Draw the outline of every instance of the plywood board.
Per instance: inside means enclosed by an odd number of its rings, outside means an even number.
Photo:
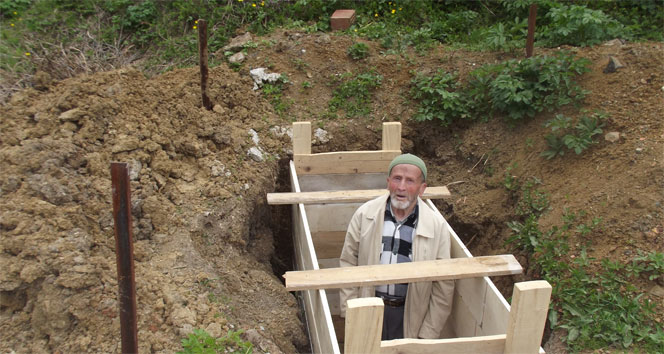
[[[485,279],[487,283],[487,294],[484,301],[484,311],[482,324],[478,335],[490,335],[506,333],[506,328],[509,315],[510,306],[487,276]]]
[[[387,184],[386,180],[387,176],[387,170],[376,173],[350,174],[331,174],[309,175],[299,175],[298,178],[302,192],[313,191],[330,191],[341,190],[364,189],[379,189],[386,188]]]
[[[346,231],[333,231],[331,232],[321,232],[313,233],[312,236],[317,257],[326,258],[332,258],[336,257],[338,263],[338,258],[341,254],[341,253],[345,239]]]
[[[389,193],[387,189],[371,189],[367,190],[353,190],[304,192],[298,193],[291,192],[285,193],[268,193],[267,198],[268,204],[273,205],[294,204],[298,203],[309,204],[325,204],[342,203],[365,202]],[[446,186],[439,186],[437,187],[427,187],[421,197],[423,199],[440,199],[449,197],[450,193]]]
[[[332,174],[339,173],[343,174],[347,173],[386,172],[390,163],[394,157],[398,156],[401,152],[397,150],[381,150],[377,151],[335,152],[313,154],[293,155],[298,174]]]
[[[383,265],[372,265],[351,267],[333,268],[311,271],[300,271],[288,272],[284,275],[287,290],[319,289],[373,286],[387,284],[459,279],[473,277],[521,274],[522,268],[513,255],[500,255],[468,258],[450,259]]]
[[[362,203],[344,203],[342,204],[320,205],[305,205],[308,217],[308,221],[311,232],[341,231],[346,231],[352,216]]]
[[[477,327],[482,323],[483,319],[486,293],[487,293],[487,284],[481,276],[480,278],[474,278],[456,280],[455,293],[459,294],[455,301],[460,301],[455,306],[459,305],[459,309],[465,309],[463,316],[458,318],[455,322],[455,329],[459,336],[468,336],[481,335]],[[473,327],[472,331],[468,332],[470,327]]]
[[[380,354],[436,354],[440,353],[453,354],[474,354],[478,353],[489,354],[494,354],[503,353],[505,341],[505,335],[497,335],[495,336],[490,336],[463,338],[445,339],[434,340],[416,339],[400,339],[388,341],[382,341]]]

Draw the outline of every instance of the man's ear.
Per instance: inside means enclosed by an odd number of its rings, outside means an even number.
[[[422,183],[419,190],[419,194],[417,194],[421,197],[423,194],[427,186],[427,184],[426,183]]]

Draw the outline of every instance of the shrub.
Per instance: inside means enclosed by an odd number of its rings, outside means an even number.
[[[448,73],[443,70],[439,70],[433,75],[418,73],[411,81],[412,88],[410,92],[412,97],[419,101],[418,111],[414,117],[416,121],[424,121],[438,119],[442,125],[447,126],[456,119],[468,117],[465,101],[467,101],[462,91],[458,88],[457,75]]]
[[[347,49],[347,53],[352,59],[357,60],[363,59],[369,56],[369,48],[367,44],[359,42],[357,42],[353,44]]]
[[[482,102],[477,99],[487,97],[490,103],[490,110],[505,113],[507,118],[512,122],[531,117],[545,109],[552,110],[560,106],[581,100],[587,92],[582,89],[574,80],[576,76],[588,71],[589,60],[583,59],[576,59],[573,55],[565,53],[559,53],[555,56],[541,56],[524,59],[519,61],[512,60],[486,68],[480,68],[477,73],[471,73],[471,78],[468,86],[472,88],[472,102]],[[476,105],[471,108],[478,114],[483,113],[481,107]]]
[[[546,43],[550,46],[556,46],[565,44],[579,46],[587,46],[599,43],[605,40],[615,38],[623,35],[624,27],[618,22],[610,17],[600,10],[593,10],[584,6],[576,5],[560,5],[550,9],[546,16],[550,20],[550,24],[543,29],[542,36]]]
[[[582,116],[572,131],[572,119],[561,114],[556,115],[556,117],[544,124],[553,131],[545,137],[547,143],[548,149],[540,154],[548,159],[551,159],[557,156],[563,156],[565,152],[565,147],[569,150],[573,150],[577,155],[588,149],[590,145],[598,143],[593,138],[603,132],[604,121],[606,118],[606,114],[596,113],[590,116]]]

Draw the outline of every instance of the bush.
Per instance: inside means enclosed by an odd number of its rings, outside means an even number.
[[[352,59],[357,60],[363,59],[369,56],[369,48],[367,44],[359,42],[355,42],[357,43],[353,43],[347,50],[347,53]]]
[[[582,116],[577,123],[573,130],[572,127],[572,119],[561,114],[556,115],[556,117],[545,124],[546,126],[551,128],[552,132],[545,137],[547,143],[548,149],[541,154],[549,160],[557,156],[563,156],[565,152],[565,147],[569,150],[573,150],[577,155],[588,149],[593,144],[597,143],[593,138],[597,135],[603,132],[604,121],[606,118],[606,114],[596,113],[590,116]]]
[[[412,88],[410,92],[412,97],[419,101],[417,113],[414,117],[416,121],[425,121],[438,119],[442,125],[447,126],[456,119],[469,117],[466,107],[466,99],[462,90],[458,89],[457,75],[448,73],[443,70],[439,70],[433,75],[418,73],[411,81]]]
[[[560,106],[579,101],[587,94],[574,80],[576,76],[588,71],[589,60],[583,59],[576,59],[572,54],[558,53],[555,57],[547,56],[533,57],[518,61],[512,60],[490,67],[478,69],[476,73],[471,74],[471,79],[469,86],[474,90],[470,93],[473,97],[472,102],[478,102],[477,98],[487,97],[490,102],[490,110],[505,113],[510,121],[514,122],[528,117],[532,117],[545,109],[552,110]],[[481,115],[483,106],[473,106],[473,110]]]
[[[587,46],[596,44],[606,40],[622,36],[624,33],[624,27],[618,22],[610,17],[600,10],[593,10],[584,6],[574,5],[561,5],[550,9],[546,16],[551,23],[542,30],[542,37],[548,46],[557,46],[565,44],[577,46]]]

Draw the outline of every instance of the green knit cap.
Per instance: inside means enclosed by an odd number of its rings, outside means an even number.
[[[427,169],[425,164],[423,160],[416,156],[411,154],[403,154],[398,156],[393,159],[389,166],[388,172],[388,176],[390,175],[393,167],[400,164],[408,164],[413,165],[417,167],[421,170],[424,182],[426,181],[427,173]]]

